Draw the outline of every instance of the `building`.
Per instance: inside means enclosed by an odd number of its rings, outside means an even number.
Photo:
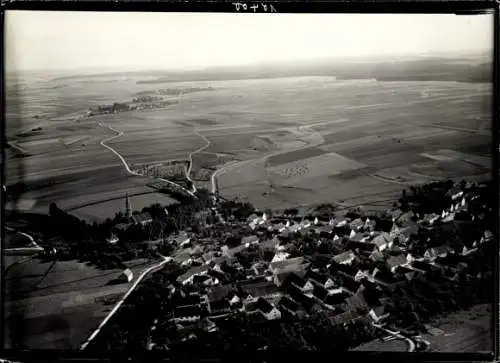
[[[131,282],[133,279],[133,272],[128,268],[121,273],[119,277],[119,281],[124,282]]]
[[[260,312],[265,318],[267,320],[273,320],[280,319],[281,317],[281,312],[274,306],[270,303],[264,299],[258,299],[258,300],[255,305],[256,310]]]
[[[130,199],[128,195],[128,193],[126,193],[125,200],[125,216],[128,217],[132,217],[132,205]]]
[[[298,266],[304,264],[304,258],[302,257],[295,257],[297,258],[293,258],[272,262],[270,265],[270,270],[273,271],[281,269],[292,266]]]
[[[311,270],[306,274],[306,278],[314,283],[315,283],[326,289],[330,289],[336,286],[333,280],[328,275],[319,273]]]
[[[387,248],[388,248],[392,247],[393,243],[393,239],[389,234],[385,232],[375,237],[371,243],[381,252]]]
[[[136,214],[132,215],[129,219],[129,220],[131,224],[145,226],[153,222],[152,216],[149,213],[145,212],[144,213]]]
[[[424,252],[424,257],[426,260],[433,261],[437,258],[440,257],[446,257],[452,250],[449,246],[443,245],[441,246],[435,247],[427,249],[425,253]]]
[[[397,255],[395,256],[389,256],[386,261],[386,265],[389,270],[393,273],[394,273],[399,266],[405,265],[407,264],[407,260],[405,256],[403,255]]]
[[[192,283],[193,281],[194,276],[198,275],[207,274],[209,267],[206,265],[203,265],[199,266],[193,267],[183,274],[177,277],[176,281],[179,283],[184,284]]]
[[[349,250],[347,251],[346,251],[333,257],[333,261],[339,264],[350,265],[356,258],[356,256],[353,251]]]
[[[245,297],[246,299],[253,300],[257,298],[262,298],[268,301],[273,302],[277,302],[281,298],[282,294],[274,283],[266,280],[259,280],[255,281],[249,280],[241,282],[240,287],[240,295]]]

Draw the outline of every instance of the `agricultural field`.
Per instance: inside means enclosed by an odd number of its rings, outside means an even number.
[[[369,80],[337,80],[333,77],[293,77],[289,78],[225,81],[171,82],[167,88],[211,88],[210,92],[196,92],[183,94],[181,102],[165,109],[100,116],[76,122],[58,115],[57,121],[31,120],[22,127],[14,122],[8,124],[9,130],[26,130],[26,126],[41,126],[43,130],[33,131],[34,136],[15,141],[34,154],[28,157],[9,158],[7,177],[8,185],[20,181],[34,181],[38,186],[15,197],[18,204],[27,207],[44,209],[52,200],[71,209],[75,198],[89,198],[90,203],[113,191],[117,196],[136,189],[147,188],[148,179],[128,176],[117,157],[98,143],[122,131],[122,135],[107,142],[122,155],[132,168],[148,164],[162,164],[177,160],[187,160],[190,153],[207,145],[202,135],[210,142],[202,152],[193,154],[192,178],[209,187],[209,177],[215,168],[221,169],[218,178],[219,191],[226,197],[237,196],[254,202],[257,207],[280,207],[332,200],[379,202],[371,197],[361,198],[361,194],[385,196],[401,190],[405,185],[444,177],[486,175],[488,171],[491,149],[491,86],[487,84],[474,84],[451,82],[388,82]],[[68,87],[79,97],[72,110],[72,114],[92,103],[121,102],[139,94],[154,93],[159,86],[138,81],[151,79],[137,77],[81,80]],[[43,103],[43,97],[30,93],[27,109]],[[48,93],[53,99],[56,95],[69,102],[61,93],[70,92],[65,88],[53,88]],[[64,79],[59,79],[53,86],[64,86]],[[116,130],[98,126],[99,121]],[[115,209],[117,204],[102,209]],[[18,109],[14,103],[10,111]]]
[[[99,270],[86,264],[73,261],[59,261],[48,271],[51,264],[34,259],[17,266],[12,267],[5,278],[6,286],[6,297],[4,307],[6,321],[4,341],[6,348],[10,347],[14,338],[22,336],[22,346],[31,349],[77,349],[80,345],[100,323],[113,305],[106,305],[104,301],[106,297],[118,298],[124,294],[130,285],[126,283],[115,285],[108,285],[109,281],[117,278],[122,270]],[[136,260],[127,263],[136,278],[147,268],[153,265],[156,261]],[[6,256],[5,263],[9,266],[14,260],[16,256]]]
[[[439,329],[439,333],[435,335],[429,334],[424,334],[423,337],[431,343],[430,351],[435,352],[481,352],[479,351],[488,352],[493,350],[492,327],[491,305],[478,305],[467,311],[462,311],[439,318],[431,325]]]

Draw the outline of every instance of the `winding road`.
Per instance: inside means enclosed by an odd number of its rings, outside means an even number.
[[[98,122],[97,124],[102,127],[105,127],[112,131],[116,133],[116,135],[112,136],[101,141],[100,145],[111,151],[113,153],[119,158],[126,170],[130,175],[146,177],[146,176],[132,170],[131,169],[126,161],[122,155],[112,147],[106,144],[106,143],[115,139],[125,134],[123,131],[119,131],[108,125]],[[162,178],[155,178],[161,181],[165,182],[178,188],[182,190],[192,196],[196,198],[195,192],[191,191],[176,183],[166,179]]]
[[[411,339],[407,337],[404,336],[398,332],[392,331],[383,327],[382,325],[374,323],[372,323],[373,326],[386,332],[390,334],[399,339],[405,340],[407,342],[408,346],[408,352],[414,352],[416,347],[416,346],[415,342]]]
[[[209,140],[197,130],[195,130],[195,133],[207,143],[203,146],[199,148],[194,151],[190,152],[188,157],[189,159],[189,166],[186,172],[186,178],[191,182],[192,188],[192,192],[195,193],[197,191],[195,183],[190,177],[193,165],[193,155],[201,152],[208,148],[211,144],[210,140]]]

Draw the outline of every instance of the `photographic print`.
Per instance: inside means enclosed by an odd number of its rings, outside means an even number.
[[[83,350],[99,355],[106,351],[209,352],[271,350],[413,352],[488,352],[493,350],[493,264],[496,217],[492,169],[493,15],[411,14],[282,14],[11,11],[5,14],[5,124],[4,345],[8,349],[56,349]]]

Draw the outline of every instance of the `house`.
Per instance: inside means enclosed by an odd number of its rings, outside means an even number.
[[[283,296],[280,300],[277,305],[278,309],[283,313],[290,315],[291,317],[295,317],[297,314],[298,309],[299,311],[299,306],[297,303],[287,296]]]
[[[367,218],[364,223],[363,228],[366,231],[374,231],[376,226],[376,221],[369,218]]]
[[[326,305],[331,308],[337,309],[341,307],[342,304],[344,304],[346,299],[350,296],[351,296],[348,292],[344,291],[342,291],[338,293],[334,293],[328,292],[328,294],[324,297],[323,302]]]
[[[300,225],[301,229],[303,229],[311,227],[311,221],[307,220],[309,219],[305,219],[301,221],[299,225]]]
[[[349,227],[350,227],[352,231],[358,231],[362,229],[364,225],[364,223],[361,218],[356,218],[358,219],[355,219],[349,223]]]
[[[419,231],[419,225],[415,223],[408,226],[409,227],[399,228],[397,232],[393,237],[398,240],[398,242],[402,244],[406,244],[410,239],[413,235],[417,235]]]
[[[290,286],[287,290],[288,296],[293,300],[299,304],[300,304],[303,309],[309,312],[316,303],[316,300],[306,294],[299,288],[294,285],[290,285]]]
[[[358,270],[355,276],[354,275],[354,280],[358,282],[359,282],[364,279],[369,278],[371,277],[367,271]]]
[[[118,278],[119,281],[123,283],[126,282],[131,282],[133,279],[133,272],[128,268],[122,272]]]
[[[222,254],[225,256],[230,258],[243,251],[247,248],[245,244],[241,244],[241,245],[231,248],[230,248],[226,245],[221,247]]]
[[[126,231],[129,228],[130,224],[126,223],[120,223],[113,226],[112,231],[118,233]]]
[[[307,269],[308,269],[309,265],[307,262],[306,264],[298,265],[287,266],[273,271],[273,275],[272,280],[275,285],[279,287],[283,285],[291,274],[296,274],[301,277],[304,277]]]
[[[193,279],[194,276],[198,275],[205,274],[208,272],[209,268],[207,265],[203,265],[199,266],[193,267],[183,274],[177,277],[176,281],[179,283],[184,284],[192,283]]]
[[[185,306],[180,306],[174,309],[174,316],[173,321],[176,323],[192,323],[196,322],[200,320],[202,314],[202,310],[200,305],[183,305]]]
[[[248,248],[251,244],[257,244],[259,243],[259,239],[257,236],[253,235],[252,235],[250,236],[249,236],[242,238],[241,244]]]
[[[361,293],[357,293],[345,299],[345,308],[346,310],[363,312],[361,311],[367,311],[369,308],[368,304]]]
[[[263,276],[266,272],[268,269],[267,265],[266,264],[261,262],[256,262],[258,263],[254,263],[251,267],[252,273],[256,276]]]
[[[351,233],[349,237],[350,241],[357,242],[364,242],[368,241],[374,237],[375,232],[371,233],[357,233],[353,234]]]
[[[390,314],[386,312],[386,310],[384,306],[377,306],[377,307],[370,310],[369,313],[370,318],[372,319],[374,323],[378,323],[390,316]]]
[[[349,221],[347,219],[343,219],[345,220],[338,221],[336,225],[334,226],[337,227],[343,227],[348,225]]]
[[[313,291],[314,287],[314,286],[311,282],[295,273],[290,273],[292,274],[288,275],[284,284],[287,287],[292,286],[298,289],[303,293],[309,293]]]
[[[424,223],[426,223],[432,225],[440,218],[440,216],[434,213],[430,214],[425,214],[424,217],[421,222]]]
[[[360,288],[361,284],[360,282],[356,281],[352,278],[349,278],[347,277],[342,280],[341,285],[344,291],[348,292],[352,294],[355,294],[358,290]]]
[[[211,320],[207,317],[208,318],[201,319],[198,325],[199,328],[206,332],[214,332],[218,331],[218,328],[216,324]]]
[[[356,258],[356,256],[353,251],[349,250],[347,251],[346,251],[333,257],[333,261],[339,264],[350,265]]]
[[[273,320],[280,319],[281,317],[281,312],[274,306],[270,303],[264,299],[259,299],[256,303],[256,308],[266,319],[267,320]]]
[[[373,281],[377,284],[381,285],[388,288],[392,290],[396,288],[398,286],[404,285],[407,281],[407,280],[403,278],[390,273],[390,272],[378,270],[379,269],[375,269],[373,275]]]
[[[207,295],[209,304],[210,303],[212,303],[226,299],[228,299],[233,296],[237,293],[237,289],[235,285],[231,284],[227,285],[224,285],[216,287],[210,289]]]
[[[435,272],[436,268],[430,264],[422,261],[414,261],[408,266],[412,269],[423,272],[424,273],[430,273]]]
[[[402,214],[403,216],[403,212],[399,209],[395,209],[397,210],[392,211],[392,222],[395,222]]]
[[[271,262],[270,266],[270,270],[272,271],[285,268],[285,267],[294,266],[298,266],[304,264],[304,258],[302,257],[298,257],[294,258],[288,259],[272,262]]]
[[[257,214],[254,213],[250,215],[247,219],[247,223],[250,224],[257,224],[259,220],[259,218]]]
[[[430,261],[434,261],[437,257],[445,257],[450,253],[454,251],[448,246],[446,245],[440,245],[442,246],[434,247],[430,248],[425,251],[424,256],[425,259]]]
[[[370,253],[369,258],[374,262],[376,262],[384,260],[385,256],[384,256],[383,252],[382,252],[377,249],[375,249]]]
[[[340,264],[333,261],[333,262],[329,264],[328,268],[330,273],[334,276],[338,275],[350,278],[350,279],[354,280],[354,276],[356,276],[358,269],[346,264]]]
[[[398,267],[407,264],[406,256],[402,255],[397,255],[395,256],[389,256],[386,261],[386,265],[389,270],[393,273],[395,272]]]
[[[211,316],[216,316],[230,314],[232,311],[232,307],[228,299],[221,299],[223,300],[215,301],[209,304],[209,312]]]
[[[277,251],[274,256],[271,262],[271,264],[278,262],[280,262],[286,260],[289,256],[290,254],[286,252],[281,251]]]
[[[152,216],[149,213],[145,212],[144,213],[136,214],[131,216],[129,220],[131,224],[145,226],[153,222]]]
[[[355,311],[346,311],[339,314],[333,315],[328,317],[328,319],[332,325],[345,325],[350,322],[354,321],[360,318],[361,318],[361,314]]]
[[[333,232],[333,230],[332,226],[328,225],[324,225],[318,226],[317,225],[312,228],[312,229],[315,233],[321,236],[324,235],[326,237],[330,236]]]
[[[450,197],[454,201],[463,196],[463,191],[455,186],[448,191],[446,195]]]
[[[384,232],[374,238],[371,242],[375,247],[376,248],[381,252],[387,248],[391,248],[393,243],[393,239],[388,233]]]
[[[306,274],[306,278],[314,283],[315,283],[326,289],[329,289],[335,287],[335,283],[334,282],[328,275],[315,272],[311,270]]]
[[[248,299],[249,301],[255,298],[262,298],[269,301],[277,301],[281,298],[282,294],[274,283],[266,280],[260,280],[254,281],[250,280],[241,282],[239,287],[240,295]]]
[[[370,252],[370,253],[374,251],[375,247],[373,243],[372,242],[358,241],[357,241],[350,239],[345,246],[351,250],[363,251]]]
[[[274,238],[263,241],[264,242],[260,243],[259,247],[263,250],[276,250],[280,243],[279,239],[275,238]]]
[[[403,213],[397,218],[395,222],[400,226],[402,227],[406,227],[414,223],[414,221],[416,218],[415,214],[411,211],[405,213]]]

